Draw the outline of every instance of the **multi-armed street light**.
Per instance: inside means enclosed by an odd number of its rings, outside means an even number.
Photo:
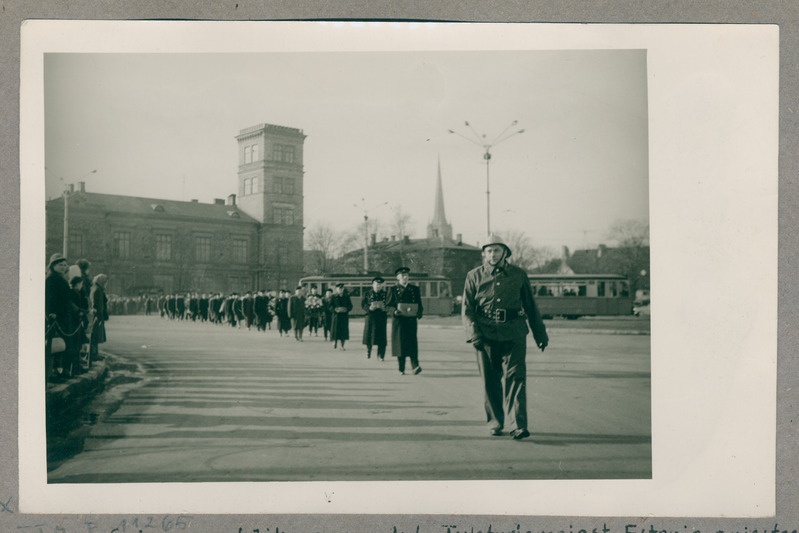
[[[516,119],[510,124],[491,142],[486,142],[486,134],[479,135],[469,122],[465,120],[465,124],[474,136],[474,138],[468,137],[452,129],[448,130],[450,134],[455,134],[474,144],[476,144],[484,149],[484,153],[483,157],[486,163],[486,218],[487,236],[491,236],[490,219],[490,161],[492,156],[490,150],[497,145],[512,137],[525,131],[524,129],[509,131],[519,123]]]
[[[353,204],[354,207],[361,209],[363,213],[364,235],[364,274],[369,273],[368,248],[368,217],[369,213],[376,209],[388,204],[387,201],[376,205],[368,209],[365,208],[365,200],[363,197],[360,204]]]
[[[62,253],[64,257],[68,257],[69,230],[68,227],[68,215],[69,197],[71,193],[70,185],[74,186],[74,184],[68,184],[65,181],[64,186],[64,210],[63,233],[63,238]],[[91,174],[95,174],[98,170],[94,169],[75,179],[77,180],[81,180]],[[63,178],[58,178],[62,181],[63,183]]]

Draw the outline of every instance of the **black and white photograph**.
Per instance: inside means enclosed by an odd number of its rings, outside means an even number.
[[[597,514],[599,504],[615,513],[759,512],[773,494],[773,474],[760,468],[773,457],[772,397],[736,411],[719,390],[738,380],[771,389],[776,359],[745,352],[753,336],[771,333],[773,287],[753,288],[748,314],[735,314],[719,286],[756,267],[771,275],[776,177],[776,45],[768,28],[709,29],[508,25],[128,22],[39,22],[23,35],[23,59],[37,75],[23,78],[23,193],[21,314],[45,315],[45,334],[20,361],[20,404],[35,414],[20,427],[21,487],[49,494],[30,508],[116,511],[175,502],[190,509],[214,486],[256,488],[218,500],[223,511],[351,512],[362,503],[372,512],[399,512],[408,504],[425,510]],[[755,487],[699,502],[681,488],[702,478],[705,489],[732,482],[757,470]],[[761,439],[725,440],[720,427],[732,418],[752,425]],[[692,166],[692,157],[714,150],[701,144],[719,130],[728,136],[706,164]],[[731,267],[725,261],[737,247],[728,234],[760,249]],[[733,92],[736,63],[746,65],[752,85],[743,95]],[[700,325],[708,312],[733,316],[720,331]],[[699,91],[693,69],[706,67],[710,60],[724,75],[706,71]],[[738,99],[758,102],[763,109],[723,108]],[[147,494],[127,503],[121,495],[145,488]],[[758,143],[739,149],[756,132]],[[182,491],[202,495],[184,502]],[[726,173],[740,163],[748,172]]]

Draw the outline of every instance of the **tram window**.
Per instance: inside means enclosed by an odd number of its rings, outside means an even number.
[[[440,282],[440,295],[442,298],[446,298],[451,296],[451,291],[450,286],[448,282]]]
[[[546,296],[548,295],[548,291],[546,286],[542,285],[538,290],[538,295],[541,296]]]
[[[432,298],[438,297],[438,282],[431,282],[430,285],[430,297],[434,297]]]
[[[587,289],[586,285],[580,285],[578,288],[578,296],[585,297],[587,294]]]
[[[605,295],[606,282],[600,282],[596,285],[598,285],[597,290],[597,296],[602,297],[606,296]]]
[[[417,285],[419,285],[420,291],[420,296],[423,297],[427,297],[428,292],[428,288],[429,282],[421,282]]]
[[[349,286],[345,288],[348,290],[350,296],[353,297],[360,297],[361,295],[361,287],[359,286]]]

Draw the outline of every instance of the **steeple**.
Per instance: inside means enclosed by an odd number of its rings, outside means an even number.
[[[437,238],[450,241],[452,240],[452,227],[446,220],[444,204],[440,154],[438,160],[438,169],[436,191],[433,218],[427,228],[427,238]]]

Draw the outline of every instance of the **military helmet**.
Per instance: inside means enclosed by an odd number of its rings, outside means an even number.
[[[491,234],[488,238],[486,243],[482,246],[482,250],[485,250],[486,247],[493,245],[500,245],[505,248],[507,253],[507,257],[509,257],[513,254],[510,248],[506,243],[502,237],[497,234]]]

